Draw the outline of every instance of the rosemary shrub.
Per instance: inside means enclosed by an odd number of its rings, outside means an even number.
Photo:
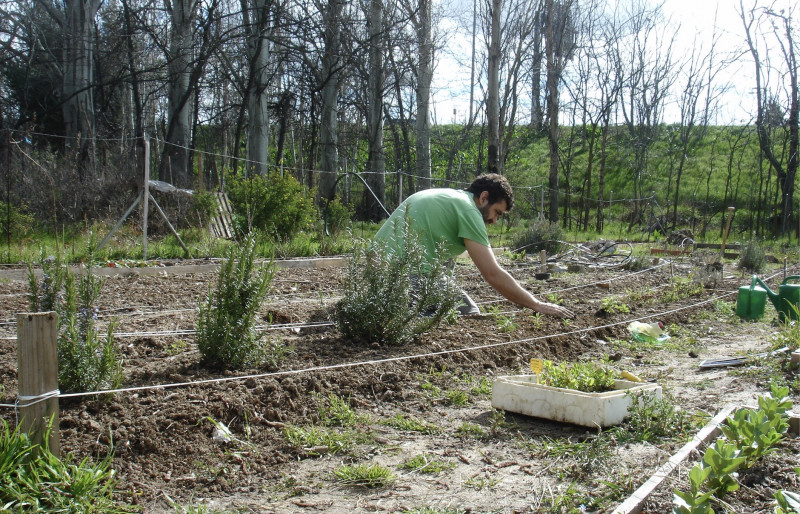
[[[31,310],[39,312],[54,310],[58,315],[58,335],[57,347],[59,371],[59,389],[64,392],[85,392],[119,387],[123,381],[122,364],[113,335],[116,321],[109,323],[105,336],[101,338],[95,325],[99,314],[97,303],[103,283],[102,279],[94,274],[94,244],[91,238],[87,252],[86,271],[79,276],[70,270],[60,256],[41,258],[39,264],[42,270],[41,283],[36,279],[32,264],[28,264],[30,289],[29,300]]]
[[[348,261],[346,279],[343,285],[343,297],[335,307],[335,322],[340,332],[346,337],[357,341],[377,343],[387,345],[403,345],[435,327],[444,320],[453,321],[456,315],[455,309],[461,300],[460,290],[444,259],[439,258],[429,263],[424,256],[424,251],[405,223],[397,225],[403,225],[404,251],[395,253],[388,251],[384,246],[362,242],[356,245]]]
[[[200,302],[196,337],[203,364],[215,368],[240,369],[250,365],[257,365],[271,358],[270,354],[275,347],[263,341],[263,334],[256,329],[256,315],[271,285],[274,274],[273,261],[266,265],[257,265],[255,261],[256,253],[256,237],[252,233],[243,242],[228,249],[221,265],[215,290],[210,284],[207,298]]]

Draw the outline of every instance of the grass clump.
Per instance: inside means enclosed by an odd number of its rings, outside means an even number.
[[[228,249],[221,265],[215,291],[210,285],[207,298],[200,303],[196,337],[203,364],[217,368],[241,369],[249,365],[258,365],[268,359],[272,360],[271,364],[277,364],[285,350],[281,345],[264,344],[262,334],[256,328],[256,316],[272,282],[274,271],[272,262],[265,266],[257,266],[256,261],[256,237],[252,233],[239,245],[234,245]]]
[[[335,454],[348,453],[358,444],[372,442],[372,437],[368,434],[352,430],[338,431],[332,428],[316,426],[302,427],[289,424],[284,430],[284,436],[291,445],[302,450],[309,455]]]
[[[449,463],[436,459],[433,455],[423,453],[415,456],[407,460],[399,466],[400,469],[411,470],[409,471],[430,474],[437,474],[455,467],[454,463]]]
[[[113,335],[115,322],[110,323],[104,337],[100,337],[95,324],[99,313],[97,302],[103,283],[102,279],[94,275],[94,243],[90,237],[85,273],[77,274],[71,271],[60,255],[45,257],[42,253],[38,264],[42,271],[41,280],[36,277],[33,263],[28,263],[29,305],[33,312],[55,311],[58,315],[58,325],[57,348],[59,368],[59,389],[64,392],[84,392],[118,387],[123,381],[122,364]]]
[[[421,421],[411,416],[407,417],[401,414],[397,414],[383,423],[387,425],[399,430],[418,432],[425,434],[432,434],[440,432],[441,430],[438,426]]]
[[[376,244],[369,248],[364,243],[357,245],[348,261],[346,279],[343,285],[343,298],[335,306],[335,321],[339,330],[344,336],[353,340],[391,345],[403,345],[435,327],[442,321],[453,320],[461,298],[460,291],[450,269],[442,259],[426,260],[424,252],[406,224],[397,223],[407,228],[397,228],[404,233],[396,235],[404,238],[404,251],[392,254],[386,247]]]
[[[323,402],[318,409],[321,423],[326,426],[332,426],[351,427],[369,421],[368,416],[358,414],[349,404],[347,400],[331,393],[328,397],[323,399]]]
[[[116,503],[112,497],[115,484],[110,456],[94,464],[88,458],[74,464],[72,454],[60,459],[48,450],[49,432],[43,435],[44,446],[33,444],[27,435],[19,431],[19,426],[12,431],[5,420],[0,419],[0,503],[4,510],[19,512],[95,512],[112,513],[137,512],[133,506]]]
[[[472,423],[464,422],[457,428],[456,433],[461,437],[470,437],[476,439],[482,439],[486,437],[486,433],[480,425]]]
[[[356,464],[354,465],[344,465],[336,469],[333,473],[335,477],[340,483],[351,486],[373,489],[387,486],[394,482],[396,478],[389,468],[376,464]]]

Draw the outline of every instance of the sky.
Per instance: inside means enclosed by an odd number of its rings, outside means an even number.
[[[718,35],[717,54],[743,52],[746,48],[742,23],[738,13],[739,0],[664,0],[665,14],[681,25],[675,49],[675,55],[686,55],[694,44],[701,44],[705,48],[710,47],[712,34],[716,25]],[[433,86],[433,94],[435,123],[465,122],[468,111],[469,66],[458,62],[446,52],[439,52]],[[721,124],[732,123],[745,123],[751,121],[755,103],[753,93],[754,83],[749,54],[740,59],[740,63],[720,72],[718,80],[729,84],[729,89],[721,99],[720,108],[713,123]],[[470,42],[466,37],[457,35],[453,25],[446,22],[442,29],[450,39],[450,51],[468,63]],[[743,0],[746,9],[754,5],[774,5],[778,8],[788,8],[793,3],[789,0]],[[665,122],[677,121],[678,111],[674,105],[665,110]],[[795,19],[795,29],[799,25]]]

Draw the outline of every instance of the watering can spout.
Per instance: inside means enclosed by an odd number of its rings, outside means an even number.
[[[742,301],[741,312],[736,312],[746,319],[758,319],[763,312],[763,307],[759,306],[767,297],[774,306],[780,322],[787,322],[791,320],[797,320],[800,316],[800,284],[792,284],[793,281],[800,281],[800,276],[789,276],[781,283],[777,293],[773,291],[758,277],[754,274],[751,286],[740,288],[740,297]],[[739,305],[737,299],[737,310]]]
[[[771,302],[774,304],[778,301],[779,295],[771,290],[757,275],[753,275],[752,287],[755,287],[757,283],[763,288]]]

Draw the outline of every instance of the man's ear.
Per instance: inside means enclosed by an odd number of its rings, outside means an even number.
[[[487,191],[482,191],[479,196],[479,199],[481,204],[488,203],[489,192]]]

